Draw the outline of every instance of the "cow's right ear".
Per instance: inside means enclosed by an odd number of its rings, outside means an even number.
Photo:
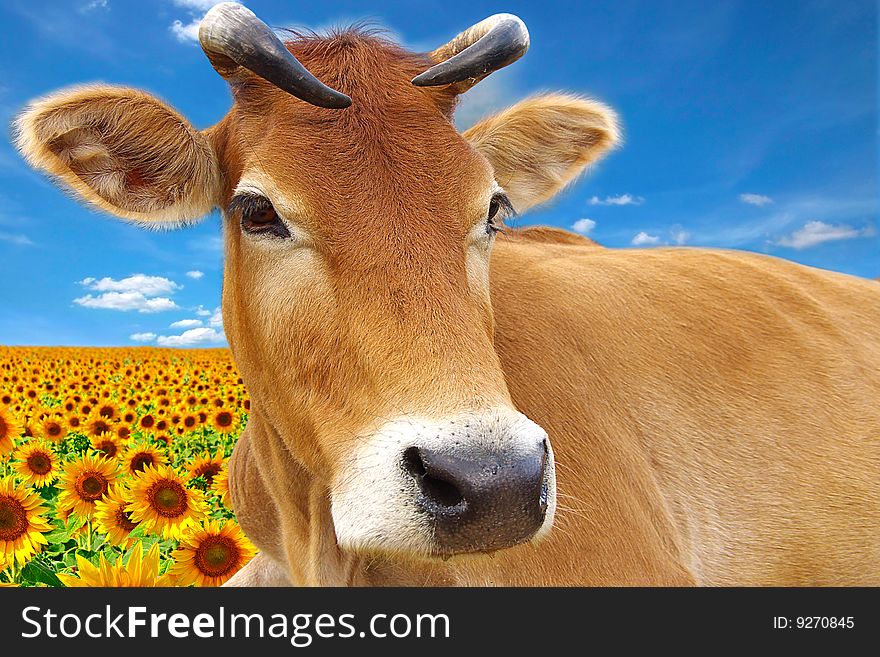
[[[113,214],[149,227],[172,227],[199,219],[217,205],[220,198],[220,175],[216,154],[206,135],[195,129],[177,112],[153,96],[133,89],[94,84],[61,91],[31,103],[14,123],[15,141],[20,151],[31,165],[54,176],[83,199]]]

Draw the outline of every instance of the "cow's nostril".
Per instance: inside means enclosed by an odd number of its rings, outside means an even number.
[[[404,451],[402,459],[402,466],[416,481],[425,499],[440,509],[457,507],[462,504],[464,498],[460,490],[450,479],[448,474],[429,468],[426,464],[418,447],[413,446]]]
[[[450,508],[457,507],[462,503],[464,499],[459,489],[452,483],[428,474],[423,477],[420,483],[423,493],[440,507],[446,507]]]
[[[418,478],[424,477],[427,472],[418,447],[413,446],[406,449],[403,454],[402,461],[403,468],[411,475]]]

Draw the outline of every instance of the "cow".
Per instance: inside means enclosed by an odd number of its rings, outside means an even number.
[[[429,54],[410,53],[369,30],[351,29],[323,36],[295,34],[286,42],[243,6],[226,2],[210,9],[200,27],[200,42],[214,69],[229,82],[234,104],[220,123],[200,131],[169,106],[144,92],[102,84],[56,92],[27,106],[14,125],[16,143],[27,161],[94,206],[150,229],[186,226],[218,207],[223,215],[225,262],[222,307],[229,344],[253,405],[230,462],[231,499],[239,522],[261,553],[229,583],[237,585],[880,585],[880,284],[759,254],[700,248],[609,249],[554,227],[505,228],[505,220],[555,196],[620,141],[617,116],[600,102],[563,93],[532,96],[459,134],[451,120],[459,96],[492,72],[519,59],[530,45],[522,20],[507,13],[489,17]]]

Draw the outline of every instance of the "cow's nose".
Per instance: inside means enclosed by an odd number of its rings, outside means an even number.
[[[528,450],[495,451],[481,448],[442,450],[413,446],[403,451],[402,466],[418,484],[418,504],[432,523],[436,551],[441,554],[488,551],[509,547],[531,538],[543,523],[547,509],[547,440],[541,440]]]

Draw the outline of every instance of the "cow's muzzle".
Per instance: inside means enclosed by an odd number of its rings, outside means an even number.
[[[547,440],[537,439],[530,447],[509,450],[494,450],[490,447],[474,446],[439,449],[423,446],[412,446],[403,451],[400,467],[416,482],[418,507],[427,518],[433,531],[434,553],[441,556],[463,553],[486,552],[509,547],[530,539],[543,524],[547,513],[549,488]]]

